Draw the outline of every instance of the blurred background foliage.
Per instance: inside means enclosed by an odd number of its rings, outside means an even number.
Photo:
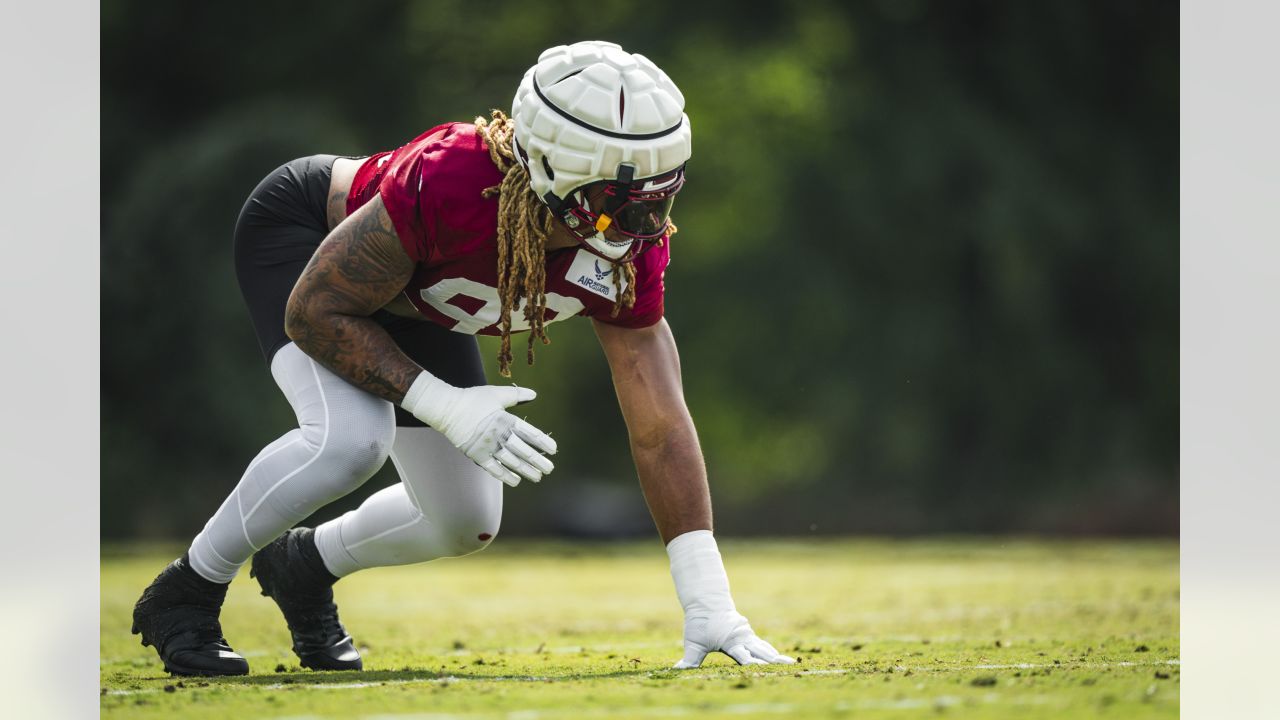
[[[259,448],[292,426],[292,413],[262,363],[231,267],[231,229],[244,198],[262,176],[289,159],[318,152],[361,155],[399,146],[431,125],[508,108],[518,79],[545,47],[583,39],[610,39],[657,62],[683,89],[696,138],[667,280],[667,315],[681,347],[685,387],[707,456],[720,532],[786,534],[853,532],[995,532],[1176,534],[1178,526],[1178,21],[1176,4],[1151,1],[953,2],[699,2],[380,0],[358,3],[164,3],[118,0],[102,6],[102,531],[105,537],[190,537],[214,510]],[[614,535],[651,533],[607,371],[588,321],[556,323],[535,367],[516,366],[515,379],[540,391],[527,416],[561,441],[556,474],[507,493],[506,533]],[[321,512],[329,518],[395,479],[390,464],[361,491]]]

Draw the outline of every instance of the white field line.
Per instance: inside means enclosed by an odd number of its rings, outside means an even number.
[[[1116,662],[1045,664],[1029,663],[1010,664],[942,665],[933,666],[923,665],[896,665],[890,666],[895,673],[911,672],[916,673],[941,673],[971,670],[1022,669],[1051,668],[1070,670],[1120,667],[1167,666],[1180,665],[1180,660],[1172,660],[1145,662],[1132,662],[1126,661]],[[861,672],[874,673],[881,671],[877,668],[854,667],[849,668],[810,670],[782,670],[756,671],[742,670],[741,675],[747,677],[762,677],[796,675],[841,675]],[[715,679],[723,675],[681,673],[678,677],[682,679]],[[795,669],[800,666],[787,666]]]
[[[545,711],[525,710],[506,712],[485,712],[463,715],[440,713],[373,714],[354,717],[351,720],[476,720],[480,718],[499,718],[503,720],[542,720],[552,718],[611,717],[693,716],[706,715],[707,706],[670,705],[666,706],[640,706],[600,707],[572,707]],[[961,705],[966,699],[951,694],[924,698],[904,698],[889,700],[840,701],[826,709],[840,712],[894,710],[945,709]],[[790,703],[742,703],[713,708],[717,714],[742,715],[774,714],[779,715],[797,715],[813,708]],[[1039,706],[1064,703],[1063,699],[1050,695],[1023,696],[1007,698],[995,693],[988,693],[976,699],[985,704],[1035,705]],[[273,720],[322,720],[317,716],[285,716]]]
[[[1060,668],[1067,669],[1107,667],[1166,666],[1180,666],[1180,659],[1173,660],[1142,662],[1132,662],[1126,661],[1106,663],[1068,663],[1056,664],[1038,663],[996,664],[981,664],[972,666],[973,669],[1022,669],[1045,668]]]
[[[440,677],[330,683],[283,682],[261,685],[239,685],[229,684],[225,686],[245,689],[254,688],[266,690],[305,689],[326,690],[345,690],[420,684],[445,684],[457,682],[553,682],[574,678],[524,675],[462,676],[449,675]],[[1148,662],[1112,662],[1056,664],[1021,663],[1001,665],[991,664],[924,666],[891,666],[894,672],[907,672],[938,673],[986,670],[1052,668],[1067,670],[1154,666],[1180,666],[1180,659]],[[770,677],[843,675],[861,672],[879,672],[868,668],[804,669],[797,666],[786,666],[787,669],[764,671],[741,671],[740,676],[755,678]],[[682,680],[731,679],[734,675],[682,672],[669,677]],[[110,696],[127,696],[162,692],[162,687],[109,690],[102,694]],[[182,679],[184,683],[200,682],[200,678]],[[224,686],[211,684],[207,689]],[[186,690],[195,687],[187,684]]]

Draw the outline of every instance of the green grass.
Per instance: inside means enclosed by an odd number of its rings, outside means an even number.
[[[366,672],[320,673],[298,669],[282,618],[245,572],[233,584],[222,616],[226,637],[251,663],[252,675],[237,679],[170,679],[153,652],[128,633],[130,609],[141,590],[177,551],[120,547],[104,550],[101,571],[101,709],[103,718],[404,718],[507,718],[521,720],[570,718],[689,717],[1024,718],[1177,718],[1179,705],[1179,584],[1177,542],[1050,542],[964,539],[919,541],[843,540],[721,543],[736,601],[761,635],[802,660],[799,665],[744,669],[718,653],[697,670],[669,670],[680,654],[681,617],[660,544],[547,544],[500,538],[492,548],[472,557],[363,572],[335,587],[343,619],[365,654]]]

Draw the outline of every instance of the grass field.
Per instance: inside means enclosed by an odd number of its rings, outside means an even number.
[[[101,709],[103,718],[345,718],[509,718],[513,720],[655,717],[1060,718],[1177,718],[1179,706],[1179,572],[1177,542],[1046,542],[968,539],[917,541],[843,540],[721,543],[737,603],[763,637],[802,660],[798,665],[743,669],[718,653],[697,670],[669,670],[680,654],[681,617],[660,544],[547,544],[500,538],[493,547],[473,557],[361,573],[335,587],[343,620],[364,651],[366,672],[318,673],[299,669],[282,618],[245,572],[233,583],[222,618],[226,638],[251,662],[252,674],[242,679],[169,679],[152,650],[128,633],[131,606],[144,586],[178,550],[104,548],[101,570]]]

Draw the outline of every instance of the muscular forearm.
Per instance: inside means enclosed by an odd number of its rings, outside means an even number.
[[[675,342],[665,319],[641,329],[621,328],[597,321],[594,328],[609,361],[615,389],[628,430],[633,457],[646,501],[664,543],[692,530],[710,530],[712,526],[711,505],[705,467],[692,419],[684,401]]]
[[[285,331],[301,350],[350,383],[398,405],[423,369],[407,357],[383,328],[369,316],[399,294],[413,272],[414,264],[401,249],[396,230],[377,196],[337,226],[315,252],[293,289],[286,308]]]
[[[330,313],[314,318],[304,316],[295,318],[287,324],[288,334],[301,350],[327,368],[352,384],[377,396],[397,404],[401,403],[416,377],[422,372],[422,368],[405,355],[388,333],[371,318]]]
[[[631,438],[632,452],[645,498],[664,545],[681,534],[694,530],[712,529],[712,512],[705,466],[692,421],[685,412],[684,417],[660,429],[643,434],[633,432]]]

